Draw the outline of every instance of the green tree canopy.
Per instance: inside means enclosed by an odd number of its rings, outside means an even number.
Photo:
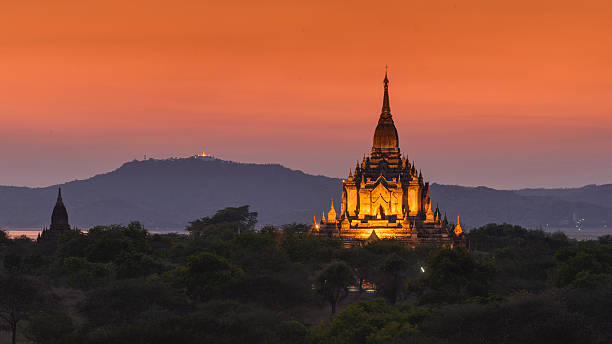
[[[453,302],[475,296],[486,296],[492,288],[492,284],[495,276],[495,268],[493,263],[489,258],[478,262],[464,247],[459,247],[452,249],[442,249],[433,253],[429,259],[426,274],[422,280],[427,288],[426,293],[421,301],[424,302]]]
[[[348,287],[355,284],[356,280],[353,272],[350,266],[342,261],[334,261],[325,266],[315,277],[316,288],[317,292],[324,300],[330,304],[331,308],[331,313],[334,314],[338,303],[348,296]]]
[[[397,307],[391,306],[381,299],[371,301],[355,303],[348,306],[340,312],[328,323],[323,323],[313,329],[313,338],[315,343],[328,344],[364,344],[401,343],[406,342],[417,333],[417,324],[423,316],[418,311],[405,311]]]
[[[21,275],[11,274],[9,275],[0,276],[0,329],[8,330],[12,336],[12,344],[16,342],[17,327],[20,322],[36,312],[47,309],[55,300],[51,294],[46,292],[40,281],[31,277]]]
[[[219,289],[222,285],[234,278],[242,276],[243,272],[239,267],[235,266],[225,259],[209,252],[203,252],[189,257],[185,267],[180,267],[172,271],[168,274],[169,278],[176,284],[184,287],[190,296],[198,300],[208,300],[220,292]]]
[[[25,332],[25,337],[36,343],[47,344],[57,344],[78,343],[75,332],[77,327],[71,317],[65,313],[57,311],[52,311],[48,312],[40,312],[30,317]]]
[[[373,281],[375,276],[378,262],[377,263],[378,256],[368,249],[361,247],[353,247],[342,250],[340,253],[341,258],[349,264],[353,269],[358,280],[360,293],[363,292],[363,284],[366,280]]]
[[[211,217],[206,217],[193,221],[186,227],[186,231],[196,237],[211,238],[217,237],[226,239],[231,237],[235,234],[253,230],[257,221],[257,212],[250,212],[248,205],[238,207],[229,207],[218,211]]]
[[[598,280],[604,280],[612,275],[612,245],[602,245],[598,243],[581,243],[574,246],[562,248],[555,253],[555,265],[551,270],[550,274],[552,282],[557,286],[569,286],[580,287],[581,285],[590,286],[594,286]]]
[[[409,275],[409,269],[414,269],[407,260],[394,253],[393,253],[387,257],[380,268],[382,275],[377,284],[378,289],[389,303],[395,304],[398,298],[403,294],[405,287],[405,283]]]
[[[151,280],[131,279],[127,280],[115,281],[106,285],[92,290],[87,293],[85,301],[80,305],[80,309],[86,316],[91,326],[115,325],[133,322],[158,314],[180,314],[190,309],[187,298],[181,293],[158,280]]]

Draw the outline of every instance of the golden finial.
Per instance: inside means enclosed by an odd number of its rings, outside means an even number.
[[[455,235],[458,236],[463,233],[463,231],[461,227],[459,219],[459,215],[457,215],[457,223],[454,230]]]

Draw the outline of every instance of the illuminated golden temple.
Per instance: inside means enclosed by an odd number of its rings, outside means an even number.
[[[388,87],[389,81],[385,73],[383,102],[382,109],[374,135],[371,153],[356,165],[354,172],[350,170],[347,179],[343,181],[341,202],[339,216],[332,203],[326,219],[324,214],[318,223],[315,217],[311,234],[342,238],[346,246],[354,246],[380,239],[396,239],[412,247],[425,244],[451,246],[462,243],[464,236],[458,221],[456,228],[450,228],[446,216],[442,216],[437,206],[433,211],[429,183],[424,182],[421,172],[400,153],[398,135],[390,110]]]

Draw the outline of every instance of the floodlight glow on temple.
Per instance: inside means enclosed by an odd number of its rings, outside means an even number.
[[[314,218],[311,233],[322,236],[337,237],[343,240],[345,246],[356,246],[382,239],[392,239],[399,240],[407,246],[414,247],[421,245],[436,245],[452,247],[465,244],[464,236],[459,223],[453,231],[446,217],[442,215],[437,205],[433,211],[429,192],[430,188],[429,182],[424,182],[423,175],[408,158],[400,153],[398,134],[390,111],[389,90],[389,80],[385,72],[382,110],[375,131],[371,153],[355,166],[354,173],[350,169],[348,178],[342,181],[342,194],[339,216],[334,207],[333,200],[326,220],[324,213],[319,223]]]

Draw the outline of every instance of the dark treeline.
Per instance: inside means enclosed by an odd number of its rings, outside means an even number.
[[[258,215],[245,207],[220,209],[215,215],[193,221],[187,229],[189,235],[148,233],[140,223],[91,228],[86,235],[76,231],[67,232],[56,242],[33,242],[25,238],[9,239],[0,231],[0,327],[3,331],[1,340],[41,343],[440,343],[612,343],[612,324],[607,317],[612,304],[612,238],[608,236],[595,241],[577,242],[560,233],[550,234],[510,225],[489,225],[472,230],[468,235],[471,250],[430,248],[409,249],[391,240],[378,241],[361,248],[343,248],[341,241],[306,235],[308,226],[296,223],[254,230]]]

